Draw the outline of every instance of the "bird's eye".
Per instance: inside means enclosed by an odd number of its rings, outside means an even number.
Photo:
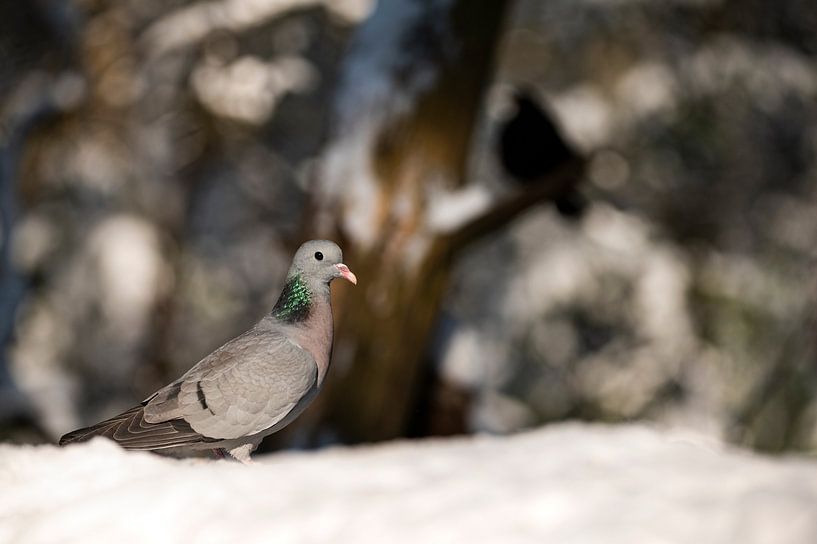
[[[324,257],[322,253],[320,252],[316,252],[314,255],[315,259],[319,261],[323,260]]]

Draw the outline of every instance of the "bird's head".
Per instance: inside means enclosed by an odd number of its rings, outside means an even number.
[[[535,94],[531,88],[527,87],[520,87],[513,92],[513,100],[517,111],[517,115],[520,115],[530,111],[540,112],[541,108]]]
[[[332,241],[324,240],[312,240],[301,245],[294,257],[290,274],[296,273],[313,280],[327,284],[336,278],[343,278],[354,284],[358,283],[356,277],[343,262],[342,252],[339,246]]]

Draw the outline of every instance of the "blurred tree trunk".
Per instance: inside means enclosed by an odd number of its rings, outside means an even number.
[[[362,26],[347,60],[337,98],[334,137],[327,147],[313,193],[314,200],[308,214],[310,235],[338,239],[342,244],[346,261],[359,277],[359,286],[338,288],[335,309],[337,324],[333,371],[319,402],[300,425],[308,427],[313,444],[326,429],[345,442],[381,440],[405,436],[411,412],[418,407],[418,385],[430,337],[448,281],[451,259],[467,243],[499,228],[527,207],[561,193],[576,180],[582,165],[572,162],[546,181],[506,194],[494,194],[488,189],[468,183],[466,168],[472,136],[484,92],[492,72],[492,59],[510,2],[416,2],[396,0],[381,2],[372,17]]]

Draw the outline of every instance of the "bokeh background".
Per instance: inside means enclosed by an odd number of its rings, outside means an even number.
[[[318,236],[339,240],[359,285],[335,287],[336,339],[334,363],[324,393],[299,421],[261,446],[270,449],[478,432],[505,433],[566,419],[612,422],[642,419],[691,428],[765,451],[817,451],[817,7],[812,0],[511,0],[482,3],[454,0],[35,0],[0,3],[0,439],[40,443],[130,407],[270,310],[293,252],[302,240]]]

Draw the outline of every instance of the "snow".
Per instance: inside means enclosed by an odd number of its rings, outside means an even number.
[[[465,542],[641,543],[752,543],[799,544],[817,541],[817,462],[791,458],[766,458],[688,434],[633,425],[614,427],[563,424],[512,436],[393,443],[384,445],[260,456],[252,467],[226,461],[165,459],[145,453],[125,452],[104,440],[62,449],[52,446],[0,446],[0,542],[31,543],[64,542],[357,542]]]
[[[489,188],[480,184],[471,184],[462,189],[449,190],[440,184],[429,186],[429,203],[426,215],[426,223],[430,230],[440,233],[452,233],[483,214],[490,209],[494,199]]]

